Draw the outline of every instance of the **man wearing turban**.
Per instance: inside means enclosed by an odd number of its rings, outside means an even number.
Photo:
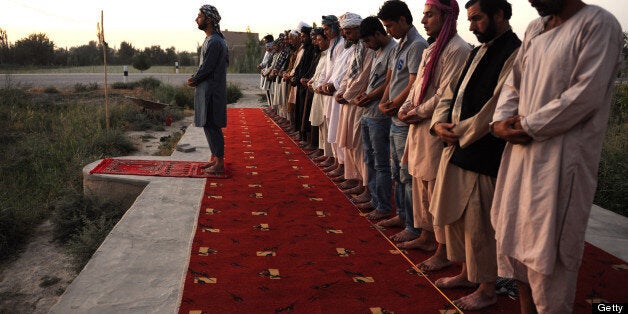
[[[195,110],[194,126],[203,128],[212,154],[214,159],[202,167],[206,173],[224,173],[224,137],[221,129],[226,127],[226,74],[228,62],[228,50],[224,37],[220,31],[219,23],[221,18],[216,8],[210,5],[203,5],[199,10],[196,20],[199,29],[205,32],[206,37],[201,50],[198,70],[187,80],[187,85],[195,88],[194,106]]]

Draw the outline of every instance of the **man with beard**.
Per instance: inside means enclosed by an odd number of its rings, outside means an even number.
[[[324,154],[327,158],[317,163],[326,172],[333,171],[339,167],[338,158],[339,158],[337,150],[328,139],[331,127],[330,122],[329,108],[333,99],[332,95],[335,90],[331,90],[334,86],[330,81],[334,71],[335,65],[340,59],[345,48],[345,43],[344,39],[340,34],[340,27],[337,16],[332,15],[322,16],[322,26],[325,36],[330,42],[329,50],[326,57],[325,66],[317,79],[315,92],[322,95],[323,105],[323,111],[324,121],[321,128],[319,126],[319,136],[323,145],[318,145],[324,147]],[[333,131],[335,137],[335,128]]]
[[[292,83],[295,89],[296,87],[295,118],[295,128],[299,133],[299,137],[301,141],[307,141],[310,133],[310,128],[309,123],[305,123],[308,119],[304,120],[305,112],[307,110],[307,115],[309,115],[309,109],[307,109],[308,91],[306,84],[302,84],[302,80],[307,81],[313,74],[318,58],[318,48],[312,44],[311,35],[312,27],[304,23],[300,24],[301,30],[300,37],[304,53],[294,71],[292,78]],[[309,142],[303,142],[301,146],[306,146]]]
[[[227,121],[226,106],[226,74],[228,62],[228,49],[223,35],[220,31],[219,23],[221,18],[216,8],[210,5],[203,5],[200,9],[196,21],[199,29],[205,32],[206,37],[201,49],[199,67],[193,75],[187,80],[186,84],[191,87],[195,87],[194,107],[195,111],[195,127],[203,127],[213,158],[208,164],[202,166],[204,172],[215,174],[224,173],[224,137],[221,129],[226,126]]]
[[[499,276],[518,279],[521,313],[572,313],[578,271],[582,259],[585,232],[596,187],[597,171],[610,108],[614,78],[621,63],[621,53],[623,38],[620,25],[613,15],[599,7],[586,4],[579,0],[531,0],[541,17],[530,23],[510,76],[504,84],[491,124],[494,135],[507,140],[501,162],[492,207],[492,221],[496,235]]]
[[[316,146],[319,147],[319,156],[313,158],[313,161],[318,162],[324,162],[329,157],[324,155],[324,152],[331,152],[331,148],[329,144],[324,141],[320,133],[324,132],[323,128],[325,124],[323,95],[315,92],[322,82],[320,78],[326,66],[327,55],[330,42],[324,33],[323,28],[319,27],[312,30],[312,37],[314,44],[318,46],[320,53],[314,74],[311,79],[307,82],[308,89],[312,96],[312,103],[308,118],[310,123],[312,126],[312,140],[316,140],[317,142]],[[316,134],[317,138],[313,138]]]
[[[327,96],[326,109],[325,113],[328,124],[327,141],[331,144],[336,160],[335,166],[324,169],[327,174],[334,182],[341,183],[345,181],[343,175],[344,171],[345,155],[344,150],[340,148],[337,142],[337,132],[340,121],[340,108],[341,104],[337,102],[334,96],[337,92],[344,77],[349,67],[350,60],[355,48],[352,42],[344,39],[344,34],[342,34],[343,39],[342,41],[344,49],[337,55],[333,58],[331,72],[326,82],[321,88],[322,93]],[[340,28],[344,24],[344,20],[348,18],[346,14],[338,18]],[[332,49],[329,54],[335,53]],[[331,66],[328,63],[327,70]]]
[[[474,287],[479,284],[477,291],[452,302],[462,310],[478,310],[496,302],[495,285],[497,270],[495,244],[495,234],[490,221],[490,211],[498,169],[505,141],[490,135],[489,126],[502,85],[510,71],[521,42],[511,29],[509,22],[512,12],[511,5],[505,0],[469,0],[465,6],[471,29],[481,44],[472,51],[454,88],[446,90],[435,110],[431,122],[431,129],[447,146],[442,152],[430,208],[434,218],[433,224],[444,228],[448,261],[463,262],[461,273],[456,276],[438,279],[435,284],[440,288]],[[425,270],[435,270],[441,265],[429,260],[423,263]]]
[[[362,18],[356,14],[348,12],[341,19],[341,26],[346,41],[350,41],[355,48],[353,54],[349,60],[348,68],[339,89],[335,95],[335,99],[340,105],[339,124],[337,134],[337,141],[339,149],[343,149],[345,158],[343,176],[346,181],[338,185],[346,195],[359,194],[358,197],[369,197],[364,185],[366,178],[366,166],[364,162],[364,156],[361,135],[360,119],[363,109],[355,104],[354,99],[367,88],[371,65],[374,54],[373,50],[366,49],[364,43],[360,41],[360,25]]]

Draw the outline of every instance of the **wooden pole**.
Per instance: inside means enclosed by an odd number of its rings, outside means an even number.
[[[104,12],[105,11],[101,10],[101,26],[100,28],[103,51],[104,69],[104,86],[106,114],[106,130],[109,131],[110,127],[110,121],[108,101],[108,82],[107,77],[108,79],[107,66],[107,44],[105,40],[104,25]]]

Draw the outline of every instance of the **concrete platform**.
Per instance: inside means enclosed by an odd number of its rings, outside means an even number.
[[[174,313],[178,311],[191,245],[204,187],[205,179],[88,174],[101,161],[95,161],[83,169],[86,192],[107,197],[116,197],[131,204],[130,208],[111,232],[85,267],[68,288],[55,306],[51,309],[52,313]],[[628,219],[594,205],[586,234],[587,241],[628,262]],[[210,153],[202,129],[190,126],[179,143],[194,146],[197,150],[187,153],[176,151],[169,157],[144,157],[150,159],[206,161]]]

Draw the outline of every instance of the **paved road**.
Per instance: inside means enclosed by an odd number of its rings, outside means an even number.
[[[29,87],[46,87],[53,86],[59,88],[68,88],[73,86],[78,83],[87,84],[96,83],[100,86],[104,86],[104,75],[93,73],[67,73],[45,74],[6,74],[0,73],[0,88],[3,88],[10,84],[14,86]],[[137,81],[147,77],[153,77],[163,82],[174,86],[183,85],[191,74],[174,74],[152,73],[142,73],[140,74],[134,73],[128,75],[128,81],[131,82]],[[227,78],[229,82],[237,83],[244,87],[252,87],[259,84],[259,74],[228,74]],[[121,72],[118,74],[109,74],[108,79],[108,84],[119,82],[123,82],[124,78]]]

